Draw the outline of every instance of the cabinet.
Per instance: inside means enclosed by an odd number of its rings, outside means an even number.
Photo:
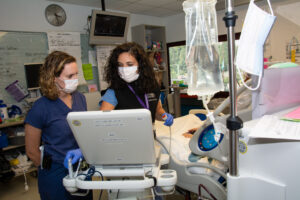
[[[143,25],[138,25],[131,28],[132,37],[132,41],[137,43],[144,47],[144,48],[148,55],[150,60],[154,66],[155,73],[159,83],[163,83],[164,87],[168,88],[169,83],[168,74],[168,64],[166,44],[166,38],[165,27],[163,26],[148,25],[142,24]]]
[[[8,122],[0,124],[0,131],[2,131],[7,134],[9,140],[9,145],[6,147],[2,148],[2,151],[8,151],[8,150],[17,148],[25,146],[25,144],[26,143],[22,142],[23,137],[21,137],[15,136],[14,132],[20,127],[23,127],[24,121],[25,120],[20,120],[22,121],[12,122]],[[14,142],[16,141],[21,141],[19,142]],[[12,144],[10,141],[13,141]]]
[[[1,149],[0,150],[1,156],[5,158],[5,162],[10,161],[11,166],[11,170],[14,172],[14,176],[24,175],[22,174],[27,173],[28,173],[36,170],[31,161],[28,161],[26,156],[24,156],[25,154],[25,147],[24,136],[16,136],[15,132],[20,132],[24,131],[24,120],[19,120],[21,121],[13,122],[8,122],[0,124],[0,131],[3,132],[7,135],[8,139],[8,146]],[[4,169],[1,169],[0,174],[1,174],[0,178],[5,177],[4,173],[6,173]],[[2,168],[3,166],[6,170],[9,167],[5,166],[3,162]]]

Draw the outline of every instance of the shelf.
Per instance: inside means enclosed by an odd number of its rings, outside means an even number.
[[[2,151],[5,151],[17,148],[25,146],[25,144],[20,144],[22,145],[10,145],[6,147],[2,148]]]
[[[165,66],[168,66],[167,50],[166,41],[166,31],[164,26],[163,26],[141,24],[131,27],[132,41],[137,43],[141,45],[144,49],[150,61],[151,65],[155,66],[155,61],[159,60],[160,61],[156,63],[164,63]],[[168,85],[168,73],[162,73],[164,72],[168,72],[167,68],[164,70],[155,71],[155,77],[158,81],[159,85]],[[159,53],[160,55],[160,59],[159,57],[155,57],[151,54],[156,54],[154,53]],[[156,46],[152,46],[156,42],[161,42],[156,44]]]
[[[7,122],[0,124],[0,128],[4,128],[14,126],[20,125],[24,124],[24,120],[20,120],[22,121],[8,122]]]
[[[169,89],[160,89],[161,92],[169,91]]]
[[[29,168],[30,169],[25,170],[25,173],[29,173],[35,171],[37,171],[37,168],[33,166]],[[14,177],[18,177],[19,176],[24,175],[24,173],[20,173],[16,173]]]
[[[33,103],[39,99],[41,97],[36,97],[34,98],[27,98],[24,100],[28,103]]]
[[[161,49],[145,49],[146,52],[165,52],[165,50]]]

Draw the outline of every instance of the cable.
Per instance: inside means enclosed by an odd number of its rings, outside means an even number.
[[[171,150],[171,144],[172,140],[171,127],[172,125],[169,126],[169,132],[170,136],[169,139],[170,137],[169,142],[169,153],[170,159],[172,157],[171,153],[172,155]],[[165,121],[166,121],[167,118],[165,114],[162,116],[162,120]]]
[[[119,191],[119,188],[117,194],[116,199],[118,199],[120,189]]]
[[[202,198],[201,189],[202,188],[209,194],[212,199],[213,197],[213,200],[217,200],[217,198],[206,188],[203,184],[199,184],[198,189],[198,197],[201,199]]]
[[[103,191],[104,190],[100,190],[100,194],[98,200],[101,200],[102,195]]]
[[[169,143],[169,155],[171,159],[172,157],[171,146],[172,140],[171,127],[170,125],[169,127],[170,140]]]
[[[102,182],[104,179],[103,174],[99,171],[95,170],[95,167],[93,166],[91,166],[87,173],[88,174],[82,174],[82,173],[77,175],[76,177],[81,176],[85,176],[84,180],[87,181],[92,181],[92,176],[96,173],[98,173],[100,175],[101,179]],[[89,190],[87,190],[86,194],[83,195],[79,193],[76,193],[76,195],[81,196],[86,196],[88,194]],[[100,194],[98,199],[100,200],[102,196],[103,190],[100,190]]]
[[[222,152],[222,151],[220,147],[221,134],[222,134],[218,127],[217,126],[215,120],[214,113],[210,111],[208,107],[208,103],[211,98],[212,97],[208,95],[204,95],[202,101],[203,99],[203,104],[208,114],[207,115],[207,116],[212,123],[214,128],[215,135],[214,136],[216,142],[218,143],[217,148],[218,149],[221,154]],[[220,135],[216,141],[216,135],[218,134]],[[225,137],[225,136],[226,135],[222,136]]]
[[[95,170],[95,173],[99,173],[100,177],[101,177],[101,181],[103,181],[104,180],[103,175],[100,171]],[[100,190],[99,200],[101,200],[102,195],[103,191],[104,190]]]
[[[101,177],[101,181],[103,181],[104,180],[103,175],[100,171],[95,170],[95,173],[99,173],[99,174]]]
[[[95,167],[93,166],[91,166],[86,175],[85,181],[86,180],[92,180],[92,176],[94,175],[95,171]]]
[[[166,154],[170,154],[170,153],[163,143],[157,138],[154,139],[162,146],[162,148],[168,153]]]
[[[262,73],[261,71],[260,75],[257,76],[259,76],[257,86],[254,88],[249,87],[245,82],[243,78],[240,70],[239,67],[237,67],[239,76],[240,76],[242,83],[246,88],[252,91],[253,91],[257,90],[260,86],[261,81],[262,77]]]
[[[95,167],[93,166],[91,166],[87,173],[88,174],[78,174],[78,176],[83,175],[85,176],[85,180],[90,180],[90,181],[92,180],[92,176],[96,173],[98,173],[100,175],[101,179],[102,182],[104,179],[103,174],[99,171],[95,170]],[[100,190],[100,194],[98,199],[100,200],[102,196],[103,190]]]

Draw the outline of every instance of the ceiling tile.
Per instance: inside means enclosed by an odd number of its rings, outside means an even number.
[[[176,14],[176,12],[174,11],[163,8],[155,7],[157,8],[155,8],[151,11],[152,10],[148,10],[144,11],[144,15],[148,15],[160,17],[168,16]]]
[[[174,2],[170,3],[164,4],[160,6],[162,8],[166,8],[173,11],[180,11],[184,12],[183,11],[182,3],[180,2]]]
[[[140,0],[122,0],[130,3],[138,2]]]
[[[138,1],[139,4],[148,5],[158,7],[163,4],[164,4],[164,0],[142,0]]]
[[[183,12],[182,4],[185,0],[105,0],[105,5],[106,9],[112,10],[129,12],[131,13],[162,17],[163,16],[168,16],[176,14],[179,14]],[[70,4],[86,6],[98,8],[101,8],[101,0],[47,0],[54,2],[61,2]],[[216,10],[223,10],[225,7],[225,0],[217,0]],[[249,0],[235,0],[234,2],[235,6],[245,4],[249,4]],[[257,1],[262,1],[260,0],[254,0]],[[279,1],[285,1],[281,0]]]
[[[162,16],[161,14],[161,17],[166,17],[174,15],[177,15],[179,13],[175,11],[169,11],[171,10],[164,12]]]
[[[125,11],[135,13],[139,13],[143,11],[148,10],[150,9],[151,11],[151,6],[144,7],[146,6],[138,3],[133,3],[135,4],[128,4],[128,5],[123,7],[122,10]]]
[[[78,0],[46,0],[48,1],[64,3],[69,4],[79,5],[84,6],[97,7],[101,7],[101,0],[90,0],[86,1]]]
[[[105,5],[106,9],[118,10],[122,11],[124,10],[120,9],[121,8],[129,5],[132,4],[126,1],[114,0],[110,0],[106,2]]]

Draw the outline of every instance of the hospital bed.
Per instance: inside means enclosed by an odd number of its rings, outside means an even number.
[[[238,176],[234,177],[227,175],[227,183],[228,199],[235,200],[267,199],[278,200],[289,200],[300,199],[299,184],[300,176],[299,171],[300,159],[299,155],[300,147],[300,126],[299,122],[293,122],[281,120],[281,118],[291,111],[294,110],[300,106],[300,101],[296,107],[288,108],[278,112],[266,115],[257,119],[245,123],[243,128],[240,133],[239,146],[239,171]]]
[[[277,133],[283,135],[287,134],[298,135],[298,138],[268,138],[258,137],[257,135],[268,133],[269,129],[284,122],[280,118],[300,104],[300,91],[291,89],[297,84],[300,73],[300,68],[278,69],[267,70],[266,69],[261,88],[255,92],[253,97],[255,104],[251,106],[255,109],[247,108],[238,113],[245,123],[243,128],[239,131],[239,148],[240,154],[239,164],[240,172],[237,177],[232,177],[227,175],[228,161],[224,157],[228,156],[228,141],[225,134],[223,142],[220,143],[221,151],[217,148],[212,151],[201,151],[198,145],[201,132],[211,123],[203,122],[194,115],[189,115],[174,119],[174,124],[171,129],[171,136],[169,129],[163,126],[161,122],[156,122],[156,128],[157,138],[165,147],[167,153],[171,152],[169,168],[176,170],[178,179],[177,186],[192,192],[199,194],[200,187],[202,190],[201,194],[205,197],[211,199],[286,199],[299,199],[300,195],[295,186],[300,177],[296,168],[300,163],[296,152],[299,152],[300,131],[299,123],[294,123],[278,128]],[[218,161],[209,163],[203,158],[196,161],[189,159],[191,153],[204,156],[208,156]],[[191,139],[187,139],[183,135],[187,130],[201,126]],[[260,124],[265,124],[261,121],[268,117],[274,117],[271,122],[263,128],[256,128]],[[214,112],[215,117],[220,113],[229,100],[225,100]],[[226,116],[222,116],[217,119],[225,125]],[[219,179],[221,176],[227,181],[226,185],[221,183]],[[238,96],[246,89],[243,87],[238,90]],[[258,119],[252,120],[252,114]],[[255,137],[251,136],[252,132],[256,133]],[[258,117],[257,110],[261,111]],[[280,82],[280,87],[276,85]],[[281,129],[286,131],[281,133]],[[172,141],[170,151],[170,141]]]
[[[229,98],[227,98],[213,111],[213,115],[216,117],[216,121],[224,126],[223,139],[215,149],[210,151],[204,151],[200,150],[198,145],[200,134],[205,128],[211,126],[210,120],[203,121],[195,115],[199,114],[206,115],[208,111],[200,109],[196,110],[191,110],[189,115],[177,118],[174,119],[174,123],[170,129],[162,124],[164,122],[156,121],[155,126],[157,139],[162,145],[165,151],[169,156],[169,163],[168,167],[176,171],[178,180],[176,185],[186,190],[200,195],[203,197],[211,199],[227,199],[227,191],[226,184],[228,165],[228,135],[225,125],[227,116],[223,115],[222,112],[229,104]],[[238,113],[244,121],[251,120],[251,105],[248,104],[243,106],[243,110]],[[198,130],[193,134],[192,138],[187,138],[185,133],[194,128]],[[247,91],[245,87],[240,87],[236,93],[241,96]],[[251,85],[251,79],[246,84]]]
[[[164,123],[157,120],[155,124],[156,134],[156,138],[163,147],[165,153],[168,154],[169,160],[168,168],[176,171],[178,180],[176,185],[183,189],[197,194],[205,198],[222,200],[227,198],[227,190],[226,185],[228,166],[228,148],[229,144],[228,139],[228,133],[225,126],[227,116],[221,113],[228,103],[228,98],[214,111],[214,113],[217,123],[223,124],[223,140],[213,150],[207,151],[199,150],[199,139],[200,135],[207,127],[211,128],[212,126],[209,119],[202,121],[198,116],[198,114],[204,115],[208,114],[206,110],[191,110],[188,115],[174,119],[174,123],[170,129],[162,124]],[[251,120],[251,107],[248,106],[240,112],[239,112],[244,121]],[[191,138],[188,137],[190,129],[198,129],[193,134]],[[238,95],[244,92],[246,88],[242,87],[238,91]]]
[[[164,147],[169,156],[169,161],[168,168],[176,171],[178,180],[176,185],[184,189],[198,194],[200,186],[203,196],[209,197],[207,192],[203,192],[206,190],[213,194],[218,199],[226,199],[226,187],[221,183],[226,183],[226,178],[227,166],[221,162],[216,160],[213,160],[205,156],[201,156],[193,154],[189,147],[189,143],[191,138],[187,138],[184,134],[188,135],[188,131],[193,128],[196,128],[204,124],[195,114],[190,114],[185,116],[174,119],[174,123],[171,129],[171,138],[170,135],[169,128],[164,126],[162,122],[157,121],[155,125],[156,127],[156,131],[157,139]]]

